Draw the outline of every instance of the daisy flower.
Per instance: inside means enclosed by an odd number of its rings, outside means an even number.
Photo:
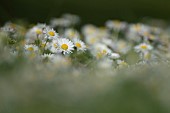
[[[50,65],[46,65],[51,67],[52,64],[54,67],[66,67],[70,65],[71,63],[70,59],[66,57],[60,56],[62,55],[52,54],[43,54],[45,55],[41,55],[41,60],[46,62],[46,63]]]
[[[152,56],[153,55],[149,52],[145,52],[144,54],[140,54],[140,58],[146,61],[151,60]]]
[[[112,52],[106,45],[99,43],[97,45],[96,43],[92,49],[92,51],[91,51],[93,55],[97,57],[99,59],[105,57],[107,55],[109,55],[107,54]]]
[[[84,35],[86,36],[96,34],[98,30],[97,27],[96,27],[93,25],[85,25],[82,29],[83,36]]]
[[[117,53],[109,53],[108,56],[109,58],[114,59],[119,59],[120,57],[121,56]]]
[[[113,29],[117,31],[125,29],[127,25],[127,23],[119,21],[120,20],[108,20],[106,23],[106,27],[110,29]]]
[[[33,28],[33,32],[34,30],[37,35],[41,35],[43,33],[42,30],[42,29],[35,27]]]
[[[38,46],[36,46],[31,44],[29,45],[25,45],[25,50],[29,52],[37,52],[38,50]]]
[[[140,44],[136,46],[135,47],[136,52],[144,52],[142,53],[149,51],[153,49],[153,47],[152,46],[145,43],[141,43],[143,44]]]
[[[144,35],[142,36],[144,36],[146,40],[157,40],[158,38],[158,37],[151,34],[151,33],[146,32],[142,34]]]
[[[129,66],[128,65],[125,61],[121,60],[117,60],[117,63],[120,68],[123,67]]]
[[[58,43],[59,51],[63,53],[65,56],[65,54],[69,54],[72,53],[73,49],[74,51],[74,46],[73,41],[72,43],[69,39],[61,38],[62,39],[58,39]]]
[[[33,33],[35,33],[37,35],[42,35],[43,33],[43,29],[47,26],[44,24],[39,24],[41,23],[38,24],[32,28]]]
[[[122,54],[126,54],[130,51],[132,46],[131,43],[127,43],[129,42],[122,40],[120,40],[116,42],[111,43],[113,44],[109,46],[112,47],[114,50],[115,51]]]
[[[53,57],[55,55],[53,54],[44,54],[40,56],[44,59],[47,58],[49,59]]]
[[[80,21],[80,17],[76,15],[70,14],[66,14],[62,15],[62,18],[66,19],[70,21],[71,25],[75,25],[79,23]]]
[[[59,51],[59,49],[58,40],[53,40],[51,44],[51,49],[50,47],[51,52],[56,53],[60,52]]]
[[[53,39],[57,39],[58,37],[58,33],[55,33],[57,32],[53,29],[47,28],[44,30],[44,34],[46,35],[45,38],[47,39],[51,39],[49,40]]]
[[[143,36],[143,34],[148,33],[150,33],[150,27],[143,24],[137,23],[139,24],[133,24],[129,25],[129,29],[127,34],[127,38],[136,42],[140,42],[141,40],[141,36]]]
[[[63,57],[62,55],[54,54],[46,54],[42,55],[42,60],[47,60],[47,61],[50,65],[47,66],[50,66],[51,69],[51,64],[56,68],[58,67],[62,68],[60,67],[64,67],[64,68],[71,65],[71,60],[67,57]]]
[[[42,40],[41,45],[40,45],[42,48],[49,49],[51,48],[51,42],[47,42],[46,40]]]
[[[79,32],[74,29],[68,29],[64,31],[66,32],[64,33],[65,37],[68,37],[69,39],[73,39],[81,36],[79,35],[81,34],[77,33]]]
[[[3,31],[13,33],[16,31],[17,27],[17,25],[13,23],[9,22],[8,22],[4,25],[5,26],[1,28]]]
[[[85,42],[90,45],[93,45],[100,42],[100,41],[97,35],[89,35],[85,37]]]
[[[45,63],[49,62],[52,63],[52,62],[55,57],[55,55],[53,54],[44,54],[40,56],[40,58],[41,60],[47,62]]]
[[[100,52],[99,51],[105,54],[111,53],[112,52],[106,45],[99,43],[95,45],[95,46],[96,51]]]
[[[105,58],[106,59],[100,60],[98,61],[97,66],[102,69],[108,69],[112,68],[113,64],[113,61],[109,59]]]
[[[32,45],[33,44],[29,45],[25,45],[25,47],[24,47],[26,51],[25,50],[25,55],[31,59],[33,59],[37,57],[37,54],[39,50],[38,46]]]
[[[43,27],[44,29],[46,25],[44,24],[37,24],[37,25],[31,28],[26,34],[26,40],[27,44],[31,44],[35,42],[35,40],[40,39],[40,40],[44,38],[43,29]]]
[[[134,32],[141,34],[145,33],[146,32],[150,32],[150,27],[146,25],[138,23],[139,24],[132,24],[130,27],[130,29]]]
[[[108,46],[112,46],[114,42],[113,41],[112,39],[106,38],[102,38],[101,40],[101,44],[102,43]]]
[[[53,27],[69,27],[71,25],[71,21],[67,19],[63,18],[54,18],[50,21],[50,25]]]
[[[77,49],[77,51],[85,51],[86,50],[86,46],[84,42],[78,39],[74,39],[76,40],[73,40],[74,44]]]

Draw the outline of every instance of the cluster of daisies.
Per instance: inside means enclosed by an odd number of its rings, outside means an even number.
[[[29,51],[36,51],[39,49],[37,48],[42,48],[44,50],[49,50],[51,54],[54,54],[61,53],[65,55],[72,53],[73,53],[74,49],[75,50],[83,52],[86,51],[86,46],[84,42],[79,38],[81,37],[75,37],[71,39],[70,38],[65,36],[66,35],[59,35],[54,29],[49,27],[49,26],[42,24],[38,24],[29,30],[26,34],[26,42],[25,49]],[[37,42],[39,43],[36,43]]]
[[[134,63],[146,63],[162,61],[168,61],[170,58],[170,49],[169,42],[170,44],[169,28],[157,27],[153,25],[148,25],[140,23],[134,24],[129,24],[129,23],[116,20],[110,20],[106,21],[105,26],[100,27],[90,24],[85,25],[80,29],[76,29],[76,26],[80,24],[80,19],[78,16],[70,14],[66,14],[59,18],[53,18],[48,25],[46,24],[39,24],[35,25],[28,29],[25,27],[9,22],[4,25],[0,30],[0,35],[4,35],[16,43],[18,41],[22,48],[24,52],[24,55],[30,58],[35,59],[47,60],[54,63],[59,64],[71,64],[71,54],[80,54],[87,55],[86,52],[92,56],[91,59],[93,61],[97,61],[97,66],[104,68],[116,67],[129,66],[129,56],[132,55],[131,61],[136,58],[132,56],[138,55],[138,60]],[[12,52],[11,53],[17,55],[19,50],[13,46],[9,46]],[[19,40],[18,37],[23,37],[25,38]]]

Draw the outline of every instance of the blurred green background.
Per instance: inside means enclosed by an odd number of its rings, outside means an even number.
[[[153,18],[169,20],[170,18],[170,9],[169,4],[170,6],[170,0],[0,0],[0,23],[2,23],[8,20],[12,20],[18,18],[24,19],[29,21],[30,22],[46,22],[52,17],[57,17],[63,14],[64,13],[71,13],[80,15],[83,23],[87,23],[102,24],[108,19],[117,19],[129,21],[129,22],[136,21],[143,19],[145,17],[149,17]]]

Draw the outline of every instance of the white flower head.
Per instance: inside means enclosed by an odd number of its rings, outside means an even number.
[[[58,40],[58,45],[59,51],[63,53],[65,56],[65,54],[69,54],[72,53],[73,49],[74,51],[74,46],[73,41],[72,43],[69,39],[63,38],[59,39]]]
[[[58,37],[58,33],[55,33],[57,32],[53,29],[49,28],[45,28],[44,30],[45,38],[48,39],[52,40],[53,39],[57,39]]]
[[[71,62],[71,60],[67,57],[63,57],[62,55],[56,54],[45,54],[41,56],[41,59],[47,61],[48,65],[49,64],[48,66],[50,66],[50,69],[52,64],[54,68],[59,67],[65,67],[70,66]]]
[[[98,61],[97,66],[102,69],[108,69],[112,68],[113,64],[113,60],[106,58],[103,59]]]
[[[70,28],[70,29],[65,30],[65,34],[64,32],[65,37],[67,37],[72,40],[72,39],[80,37],[80,35],[77,30],[73,29]]]
[[[85,37],[85,42],[90,45],[93,45],[100,42],[99,37],[96,36],[98,35],[89,35]]]
[[[53,63],[54,67],[61,66],[59,67],[63,66],[67,66],[71,63],[70,62],[67,58],[68,57],[64,57],[60,55],[54,54],[43,54],[45,55],[41,55],[41,59],[44,61],[48,61],[46,62],[50,64],[50,66],[49,64],[50,68]]]
[[[120,57],[121,56],[117,53],[108,53],[108,57],[112,59],[119,59]]]
[[[112,46],[114,42],[113,41],[112,39],[106,38],[102,38],[101,41],[102,43],[108,46]]]
[[[116,42],[111,43],[113,44],[109,46],[111,47],[117,52],[123,54],[127,54],[131,49],[131,45],[132,47],[131,43],[129,43],[126,41],[120,40]]]
[[[54,54],[45,54],[41,55],[42,60],[43,59],[46,59],[51,60],[53,58]]]
[[[51,42],[47,42],[46,40],[42,40],[41,43],[41,47],[46,49],[50,49],[51,47]]]
[[[150,45],[145,43],[141,43],[143,44],[140,44],[136,46],[135,47],[135,51],[138,52],[144,52],[152,50],[154,48]]]
[[[97,30],[98,31],[97,27],[96,27],[93,25],[85,25],[82,29],[83,36],[84,34],[86,36],[96,34]]]
[[[43,34],[43,30],[46,26],[47,28],[46,24],[39,24],[41,23],[38,24],[31,29],[33,33],[35,33],[37,35],[42,35]]]
[[[130,26],[130,30],[135,33],[142,34],[146,32],[150,32],[150,27],[146,25],[138,23],[139,24],[131,24]]]
[[[37,52],[38,50],[38,46],[30,44],[31,45],[25,45],[25,50],[29,52]]]
[[[13,23],[9,22],[6,22],[8,23],[4,23],[6,24],[0,29],[6,32],[14,33],[16,31],[17,27],[17,25]]]
[[[129,25],[129,29],[127,34],[127,38],[136,42],[140,42],[141,40],[141,36],[143,36],[143,34],[148,33],[152,32],[151,31],[150,27],[146,25],[139,23],[137,24],[131,24]]]
[[[50,47],[51,52],[55,53],[59,53],[59,48],[58,39],[54,40],[53,40],[51,44],[51,49]]]
[[[36,35],[40,35],[43,34],[43,33],[42,29],[35,26],[35,27],[32,28],[32,30]]]
[[[105,57],[107,55],[109,55],[107,54],[112,52],[111,49],[109,49],[106,45],[99,43],[97,44],[95,44],[92,49],[92,51],[91,51],[93,55],[97,57],[99,59]]]
[[[35,40],[40,39],[40,40],[44,38],[43,29],[43,27],[44,29],[46,25],[44,24],[37,24],[37,25],[31,28],[26,34],[26,40],[27,44],[31,44],[35,42]]]
[[[108,20],[106,23],[106,27],[110,28],[108,29],[113,29],[118,31],[121,30],[125,29],[127,25],[127,23],[126,22],[122,22],[118,20]]]
[[[63,18],[53,18],[50,22],[51,26],[54,27],[69,27],[71,25],[71,21],[67,19]]]
[[[117,64],[119,65],[119,67],[129,66],[128,65],[125,61],[121,60],[117,60]]]
[[[70,14],[65,14],[61,16],[63,17],[62,18],[69,20],[71,25],[75,25],[79,23],[80,21],[80,17],[76,15]]]
[[[25,48],[25,55],[30,58],[32,59],[37,58],[39,50],[38,46],[30,44],[31,45],[25,45],[24,50]]]
[[[74,39],[73,41],[75,46],[77,49],[77,51],[85,51],[86,50],[86,46],[84,42],[79,39]]]

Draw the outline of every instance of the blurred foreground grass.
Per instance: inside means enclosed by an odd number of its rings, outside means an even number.
[[[170,78],[169,74],[169,67],[166,63],[158,66],[153,66],[149,65],[143,66],[136,66],[135,71],[133,66],[126,69],[121,69],[117,71],[109,70],[101,70],[95,69],[90,70],[82,68],[78,71],[73,68],[59,70],[61,69],[57,68],[56,70],[50,70],[50,68],[42,66],[37,67],[36,63],[31,63],[21,59],[8,66],[8,63],[1,63],[0,66],[0,106],[0,113],[166,113],[170,112],[169,106],[170,104],[170,100],[169,92],[170,94],[169,82]]]

